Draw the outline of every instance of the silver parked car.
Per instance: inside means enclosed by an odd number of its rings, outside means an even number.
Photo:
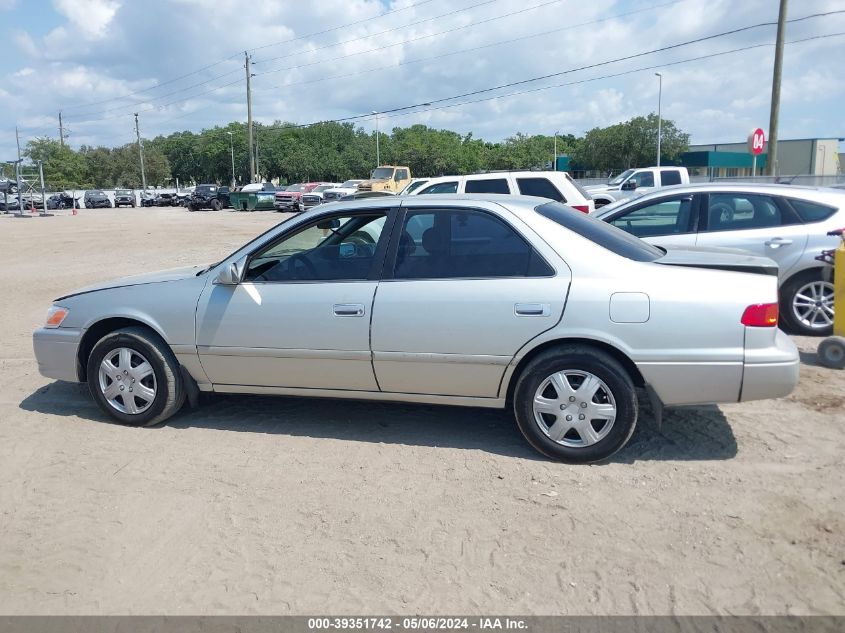
[[[833,282],[827,277],[823,264],[815,259],[823,250],[836,248],[840,239],[826,235],[828,231],[845,227],[845,193],[840,190],[771,184],[738,184],[708,183],[665,188],[632,200],[608,206],[597,212],[595,216],[647,241],[663,246],[723,247],[741,249],[776,260],[779,267],[781,319],[788,328],[796,333],[812,335],[830,335],[833,325]]]
[[[789,394],[798,379],[798,350],[777,326],[777,271],[770,259],[722,252],[666,251],[557,202],[530,196],[434,196],[387,197],[326,204],[283,222],[215,264],[143,275],[101,284],[58,298],[48,312],[47,324],[33,334],[40,373],[56,379],[87,382],[99,407],[122,423],[152,425],[176,414],[186,398],[195,405],[198,391],[352,398],[499,408],[512,407],[519,427],[532,446],[555,459],[583,463],[603,459],[623,447],[635,429],[638,412],[638,387],[644,387],[658,413],[665,406],[774,398]]]

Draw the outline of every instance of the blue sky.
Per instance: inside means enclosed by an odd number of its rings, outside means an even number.
[[[742,141],[753,126],[767,129],[775,27],[764,27],[655,54],[448,102],[447,97],[623,57],[732,29],[777,19],[777,0],[477,0],[323,0],[313,3],[283,0],[0,0],[0,33],[5,41],[0,92],[0,159],[13,158],[15,124],[21,127],[22,142],[37,136],[58,136],[58,111],[63,110],[70,145],[118,145],[134,140],[134,112],[139,112],[144,137],[186,129],[196,130],[246,118],[242,50],[251,50],[254,61],[254,113],[257,120],[307,122],[360,115],[416,104],[433,103],[380,117],[381,129],[419,123],[495,140],[517,133],[578,133],[656,110],[658,85],[654,72],[663,72],[663,112],[700,143]],[[845,39],[842,35],[790,44],[786,48],[780,138],[845,136],[845,118],[841,114],[845,88]],[[845,32],[845,13],[789,24],[786,40],[799,40]],[[845,9],[845,0],[792,0],[789,18]],[[759,48],[686,63],[676,62],[748,46]],[[358,122],[369,130],[374,122],[370,116]]]

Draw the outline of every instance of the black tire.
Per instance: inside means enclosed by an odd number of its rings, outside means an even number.
[[[832,292],[832,280],[825,280],[822,276],[822,269],[815,269],[797,275],[786,282],[780,289],[779,316],[783,329],[795,334],[810,336],[829,336],[834,332],[832,323],[823,327],[813,327],[803,322],[793,309],[793,301],[799,291],[808,284],[815,282],[822,282],[829,283]]]
[[[513,404],[517,425],[527,441],[539,452],[555,460],[568,463],[589,463],[606,459],[622,448],[628,441],[635,430],[638,413],[638,401],[633,381],[622,365],[610,355],[598,349],[581,345],[562,345],[541,353],[524,368],[517,380],[513,396]],[[551,376],[561,371],[589,373],[601,380],[607,388],[616,408],[616,416],[607,432],[603,424],[597,433],[607,433],[594,444],[582,446],[565,446],[555,441],[544,432],[535,416],[533,403],[535,394],[542,384]],[[573,414],[580,413],[579,402],[572,402]],[[567,434],[560,441],[578,441]],[[595,397],[606,396],[602,389]],[[587,421],[594,428],[593,421]]]
[[[819,363],[825,367],[833,369],[845,369],[845,337],[836,336],[832,336],[822,340],[818,347],[817,351]]]
[[[87,372],[89,389],[94,399],[103,411],[123,424],[134,426],[151,426],[167,419],[176,413],[185,402],[185,392],[178,363],[170,348],[152,331],[143,327],[126,327],[107,334],[94,347],[87,361]],[[156,384],[156,393],[149,407],[137,414],[130,414],[119,411],[110,404],[100,389],[99,378],[99,368],[106,356],[118,348],[127,348],[138,353],[148,361],[152,368]]]
[[[219,211],[222,207],[222,206],[219,200],[215,199],[214,198],[211,202],[210,206],[213,211]]]

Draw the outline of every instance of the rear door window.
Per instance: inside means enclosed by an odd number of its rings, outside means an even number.
[[[787,198],[788,202],[797,213],[803,222],[808,223],[818,222],[827,219],[836,212],[836,208],[814,202],[791,198]]]
[[[503,178],[498,179],[467,179],[465,187],[465,193],[480,193],[503,194],[511,194],[507,179]]]
[[[682,183],[681,175],[680,171],[676,170],[661,170],[661,180],[663,186],[677,185]]]
[[[539,177],[532,177],[530,178],[517,178],[517,183],[521,194],[546,198],[559,202],[566,203],[566,199],[557,188],[547,178]]]
[[[457,180],[446,182],[436,183],[425,188],[420,191],[420,195],[425,194],[451,194],[457,192],[458,184]]]
[[[727,193],[712,193],[707,196],[705,219],[707,232],[747,230],[770,228],[799,223],[799,219],[787,210],[779,205],[774,197],[765,195],[725,192]]]

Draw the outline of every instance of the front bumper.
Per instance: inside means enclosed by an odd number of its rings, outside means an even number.
[[[39,328],[33,334],[33,346],[39,371],[43,376],[54,379],[75,382],[79,382],[79,372],[77,351],[82,337],[82,331],[74,328],[60,328]]]
[[[744,401],[784,397],[790,394],[798,384],[800,360],[798,350],[791,338],[782,331],[777,329],[774,344],[764,348],[749,347],[749,339],[760,333],[754,330],[765,330],[765,328],[747,328],[746,351],[740,401]]]

